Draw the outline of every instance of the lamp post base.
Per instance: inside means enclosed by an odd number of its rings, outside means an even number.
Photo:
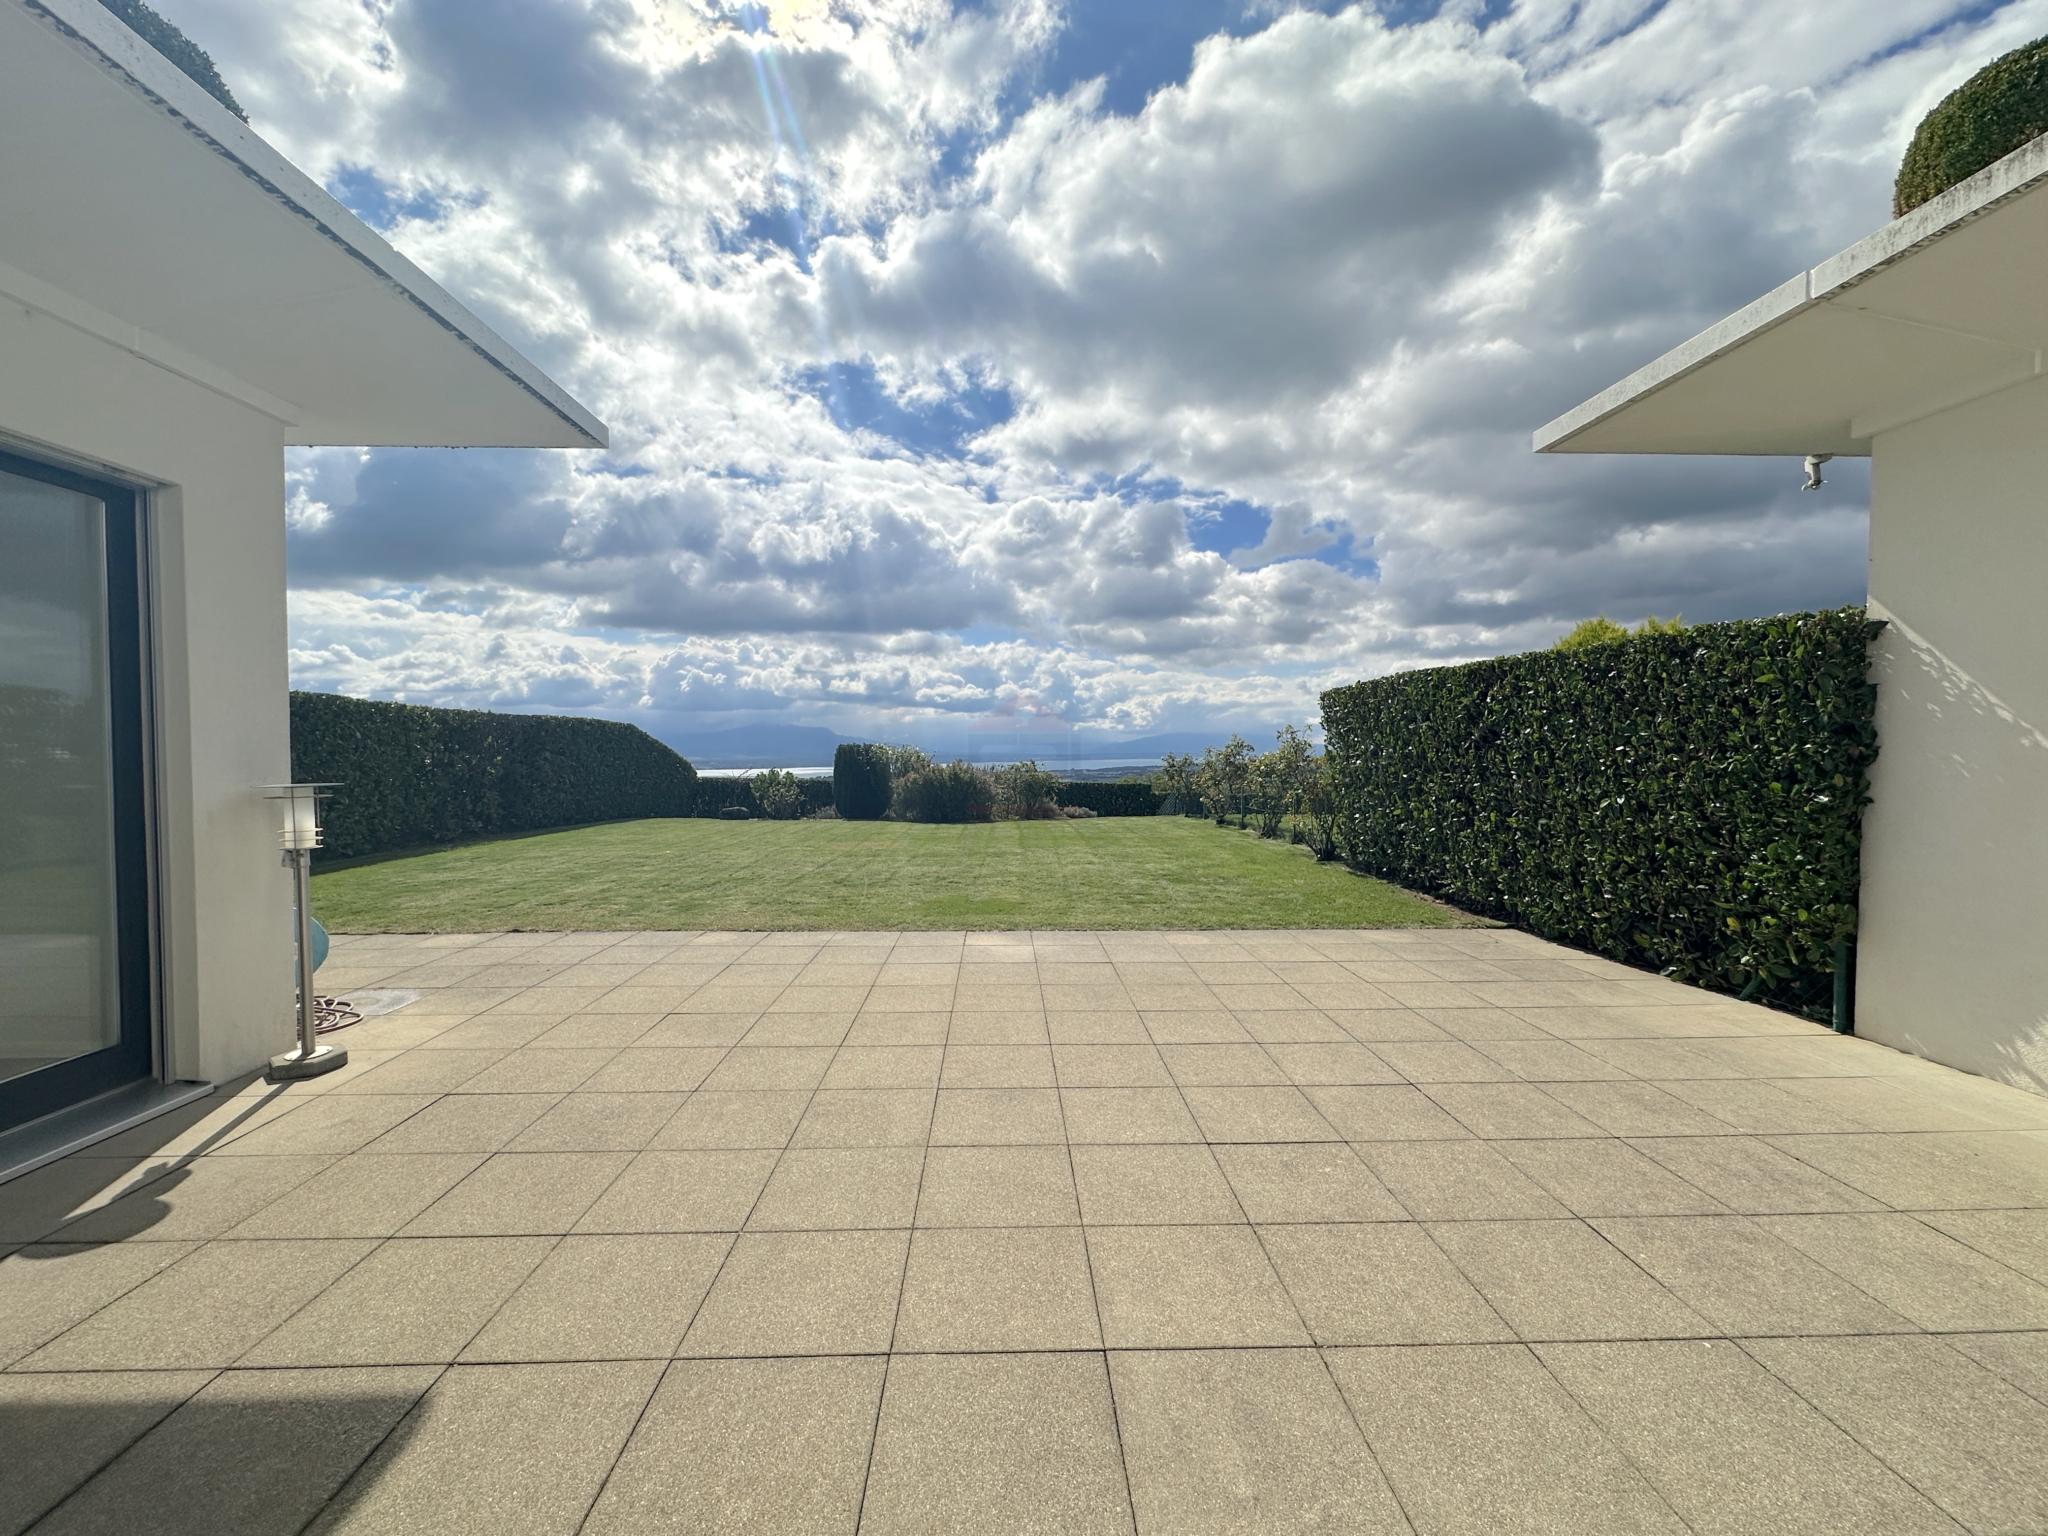
[[[317,1077],[347,1064],[348,1056],[345,1048],[328,1045],[317,1045],[309,1054],[296,1050],[271,1058],[266,1075],[270,1081],[287,1081]]]

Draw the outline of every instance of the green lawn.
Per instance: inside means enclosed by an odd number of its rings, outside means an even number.
[[[463,932],[509,930],[1089,929],[1448,926],[1469,920],[1447,908],[1335,864],[1319,864],[1303,849],[1177,816],[932,826],[890,822],[657,820],[609,824],[487,842],[331,870],[314,878],[314,912],[338,932]]]

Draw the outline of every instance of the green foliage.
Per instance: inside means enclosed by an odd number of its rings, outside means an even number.
[[[832,780],[833,803],[839,818],[851,821],[880,820],[888,811],[891,800],[891,773],[890,748],[876,744],[842,743],[835,750]]]
[[[753,776],[708,774],[698,779],[690,815],[706,818],[721,818],[729,807],[737,807],[751,816],[774,818],[774,814],[757,795],[757,783],[765,774]],[[795,785],[799,806],[793,814],[800,816],[817,814],[832,806],[832,783],[826,778],[798,778],[789,774]]]
[[[102,5],[188,77],[211,95],[243,122],[247,122],[247,115],[221,77],[211,57],[180,30],[141,0],[99,0]]]
[[[1168,753],[1162,757],[1160,767],[1153,777],[1153,784],[1166,803],[1166,809],[1185,815],[1194,815],[1198,808],[1198,796],[1196,786],[1196,761],[1191,755]]]
[[[1304,838],[1319,860],[1326,861],[1337,858],[1336,828],[1340,809],[1334,777],[1327,757],[1315,757],[1306,765],[1303,777],[1301,814],[1304,825]]]
[[[1220,825],[1232,811],[1238,814],[1242,825],[1252,752],[1250,743],[1234,733],[1222,748],[1206,747],[1194,773],[1195,790],[1206,811]]]
[[[1646,616],[1636,633],[1643,635],[1664,635],[1681,633],[1686,627],[1682,616],[1675,615],[1668,619],[1663,619],[1653,615]]]
[[[1927,114],[1918,127],[1903,158],[1896,178],[1893,211],[1897,217],[1928,201],[2048,131],[2048,38],[2042,38],[2005,54],[1972,76]]]
[[[749,786],[755,802],[766,817],[777,820],[794,820],[804,815],[809,808],[805,791],[805,782],[787,770],[770,768],[750,777]]]
[[[290,696],[292,773],[297,782],[339,782],[328,808],[323,854],[341,859],[504,833],[621,819],[688,815],[697,778],[692,765],[668,747],[629,724],[574,717],[451,710],[294,691]]]
[[[1291,723],[1280,730],[1276,750],[1253,757],[1246,775],[1246,801],[1262,838],[1278,838],[1288,818],[1299,812],[1308,766],[1314,757],[1308,738]]]
[[[895,783],[891,811],[900,820],[930,823],[962,823],[992,820],[994,813],[995,787],[988,773],[960,759],[953,763],[916,768]]]
[[[1142,782],[1061,781],[1057,785],[1057,801],[1062,808],[1084,809],[1102,817],[1151,816],[1159,813],[1163,807],[1162,797],[1155,785]]]
[[[1746,990],[1791,1007],[1824,1006],[1831,987],[1835,944],[1856,932],[1861,813],[1877,748],[1866,647],[1878,627],[1856,608],[1690,628],[1575,652],[1549,651],[1382,677],[1322,696],[1339,845],[1351,864],[1552,938],[1716,989]]]
[[[1602,615],[1582,621],[1552,645],[1554,650],[1569,652],[1627,640],[1635,636],[1677,634],[1686,628],[1682,618],[1674,616],[1668,620],[1649,615],[1633,634],[1624,626]]]
[[[1033,820],[1050,819],[1060,814],[1056,796],[1060,781],[1030,760],[997,768],[992,775],[994,787],[994,813],[1000,819]]]

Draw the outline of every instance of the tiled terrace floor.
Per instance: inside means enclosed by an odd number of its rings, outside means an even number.
[[[2048,1530],[2048,1101],[1504,932],[1029,935],[527,935],[337,940],[325,986],[420,988],[420,1003],[349,1031],[346,1071],[289,1089],[253,1084],[1,1188],[0,1310],[0,1530],[197,1532],[1163,1532],[2004,1532]]]

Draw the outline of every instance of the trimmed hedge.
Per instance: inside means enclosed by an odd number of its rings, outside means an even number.
[[[1149,816],[1159,814],[1163,801],[1149,782],[1062,781],[1057,788],[1058,804],[1092,810],[1099,816]]]
[[[1899,216],[1928,201],[2048,131],[2048,38],[2042,38],[2005,54],[1977,72],[1930,111],[1917,128],[1900,165],[1895,184],[1894,215]]]
[[[838,815],[845,820],[879,820],[889,811],[892,790],[889,752],[886,746],[864,743],[841,743],[836,747],[831,781],[833,802]]]
[[[99,0],[102,5],[188,77],[211,95],[244,123],[248,116],[222,78],[209,54],[193,42],[178,28],[141,0]]]
[[[1838,942],[1856,932],[1861,814],[1877,746],[1866,648],[1879,626],[1855,608],[1646,634],[1579,652],[1546,651],[1385,677],[1326,692],[1322,702],[1340,849],[1352,865],[1558,940],[1709,987],[1743,991],[1795,1009],[1826,1006]]]
[[[295,781],[340,783],[327,807],[323,857],[345,858],[453,842],[488,835],[623,819],[689,815],[698,778],[688,761],[635,726],[606,720],[445,709],[294,691],[290,697],[292,771]]]
[[[717,818],[728,806],[744,809],[751,816],[766,815],[752,792],[750,776],[708,774],[697,777],[695,795],[690,813],[694,817]],[[832,782],[824,778],[806,778],[798,781],[804,796],[804,814],[809,815],[833,805]]]

